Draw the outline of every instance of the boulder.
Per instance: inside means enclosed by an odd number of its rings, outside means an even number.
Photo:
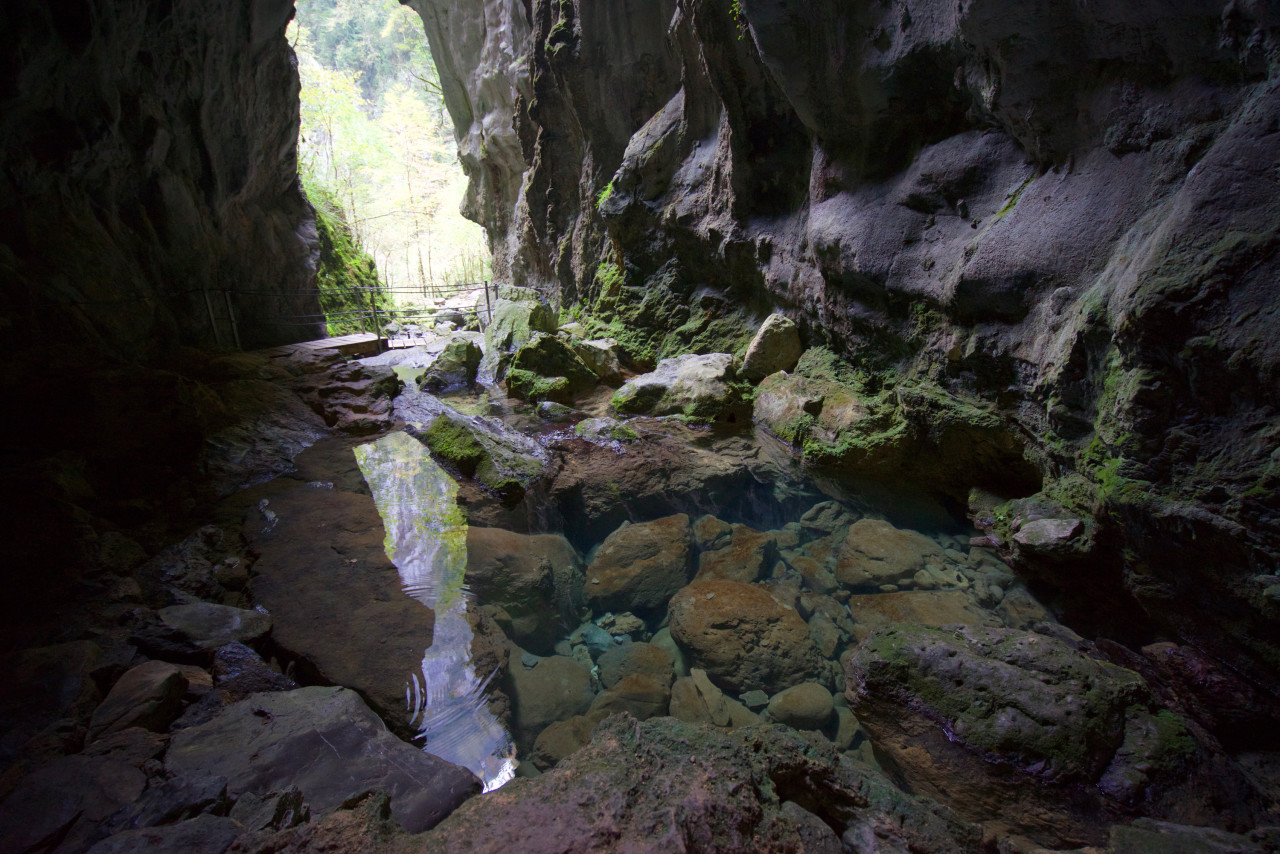
[[[535,333],[555,333],[558,320],[555,314],[549,307],[534,300],[510,300],[499,298],[493,305],[491,322],[485,327],[484,354],[477,372],[477,381],[486,384],[495,383],[503,379],[514,352],[529,342]]]
[[[588,340],[571,339],[569,343],[577,355],[596,375],[603,382],[612,386],[622,381],[621,365],[617,341],[611,337],[602,339]]]
[[[86,745],[81,755],[88,757],[104,757],[120,761],[137,768],[141,769],[151,760],[158,758],[168,746],[168,736],[138,727],[132,727],[105,735]]]
[[[405,830],[416,833],[431,827],[481,788],[479,780],[466,769],[455,766],[394,737],[354,691],[337,687],[310,687],[290,691],[256,695],[229,706],[210,722],[175,733],[165,760],[166,771],[172,775],[224,777],[233,797],[248,793],[263,795],[297,786],[316,816],[327,814],[372,788],[382,788],[392,797],[391,812]]]
[[[914,531],[897,528],[884,520],[862,519],[851,525],[837,557],[835,576],[840,584],[851,589],[874,590],[885,584],[896,584],[910,579],[932,559],[940,563],[944,559],[943,550],[933,539]]]
[[[537,408],[538,416],[544,420],[554,423],[564,423],[572,420],[576,411],[567,405],[548,400],[540,402]]]
[[[650,643],[666,652],[672,661],[674,675],[678,677],[688,675],[688,668],[683,651],[671,636],[669,627],[664,627],[651,637]]]
[[[532,668],[513,664],[508,672],[513,713],[513,728],[518,744],[531,745],[539,733],[552,723],[585,713],[594,699],[589,672],[574,659],[562,656],[540,658]]]
[[[612,446],[616,447],[620,443],[632,442],[639,440],[640,436],[634,429],[625,423],[616,419],[605,417],[585,419],[574,426],[574,432],[578,437],[593,444]]]
[[[516,351],[506,374],[507,387],[512,396],[532,401],[551,400],[566,404],[593,387],[597,381],[597,376],[569,345],[556,336],[535,333],[528,342]]]
[[[698,578],[725,578],[746,582],[756,581],[770,572],[779,559],[776,534],[756,531],[744,525],[733,525],[729,544],[700,554]]]
[[[586,573],[584,597],[593,611],[634,611],[649,615],[660,611],[674,592],[687,583],[692,554],[688,515],[676,514],[644,523],[626,524],[609,535],[597,551]]]
[[[754,689],[778,690],[816,677],[824,668],[805,621],[793,610],[780,603],[764,587],[726,579],[709,578],[696,580],[676,593],[670,602],[671,635],[688,655],[691,666],[705,669],[712,680],[726,690],[736,693]]]
[[[204,602],[182,605],[176,605],[160,609],[158,615],[165,629],[172,633],[177,640],[187,642],[199,648],[212,650],[232,642],[251,643],[265,636],[272,629],[272,618],[265,613]]]
[[[741,392],[734,386],[737,379],[733,356],[725,353],[703,355],[689,354],[662,360],[653,372],[636,377],[626,383],[613,395],[611,406],[621,414],[682,415],[695,421],[706,422],[735,417],[742,405]]]
[[[89,727],[89,741],[132,727],[137,727],[158,732],[165,730],[181,711],[183,696],[189,683],[179,666],[161,661],[150,661],[128,670],[115,684],[107,696],[94,712]]]
[[[528,759],[540,770],[545,771],[556,765],[563,759],[580,749],[590,741],[592,731],[601,717],[577,715],[565,720],[553,722],[539,734]]]
[[[583,572],[578,554],[564,537],[550,534],[524,535],[500,529],[470,526],[466,534],[466,584],[481,602],[500,605],[510,618],[506,633],[521,647],[541,654],[550,653],[556,642],[576,622],[581,603]]]
[[[727,733],[665,717],[642,722],[621,715],[600,722],[589,744],[561,761],[554,771],[529,780],[518,780],[465,805],[416,843],[427,851],[609,852],[687,850],[710,851],[840,851],[841,845],[835,827],[853,841],[850,850],[919,851],[947,854],[978,850],[982,839],[978,830],[955,819],[948,811],[902,793],[877,772],[836,753],[830,745],[811,745],[792,730],[775,726],[753,727]],[[787,801],[806,805],[813,812],[784,808]]]
[[[536,295],[531,297],[522,293],[520,301],[500,297],[495,301],[492,311],[492,320],[485,330],[485,352],[487,361],[500,354],[510,354],[527,344],[535,333],[555,333],[558,321],[555,312],[537,300]]]
[[[672,657],[667,650],[656,644],[637,642],[615,647],[605,652],[598,660],[599,674],[601,682],[606,688],[610,688],[626,677],[639,674],[653,677],[659,681],[669,685],[674,677]]]
[[[795,366],[803,352],[798,328],[789,318],[780,314],[771,314],[763,323],[752,340],[743,359],[742,373],[748,380],[758,381],[778,371],[791,371]]]
[[[159,827],[148,826],[121,832],[99,842],[89,849],[89,854],[133,854],[137,852],[154,852],[158,854],[181,851],[187,854],[222,854],[231,848],[237,838],[244,830],[243,826],[230,818],[210,815],[201,815],[188,820]]]
[[[1017,545],[1019,551],[1037,557],[1053,559],[1064,559],[1081,556],[1087,549],[1084,523],[1078,518],[1042,518],[1023,523],[1012,538]]]
[[[406,432],[426,445],[437,460],[466,477],[472,477],[487,491],[515,501],[523,495],[526,488],[545,473],[550,458],[548,452],[536,440],[506,426],[498,419],[466,415],[428,394],[406,392],[396,399],[396,415],[406,422]]]
[[[419,381],[419,387],[424,391],[435,393],[472,385],[476,381],[477,370],[484,353],[475,338],[480,337],[472,332],[452,335],[443,349],[429,365]]]
[[[704,515],[699,517],[693,522],[692,531],[694,544],[699,551],[707,551],[721,548],[729,544],[733,531],[733,526],[711,515]]]
[[[813,682],[806,682],[781,691],[770,698],[767,708],[769,715],[772,720],[800,730],[817,730],[822,728],[829,722],[834,708],[832,695],[824,686]]]
[[[840,503],[833,500],[829,500],[816,504],[803,514],[800,520],[801,527],[820,534],[831,534],[849,527],[853,522],[857,520],[857,516]]]
[[[872,471],[894,468],[900,461],[906,439],[905,426],[900,419],[889,418],[854,388],[837,382],[789,374],[780,371],[764,378],[758,385],[753,406],[753,420],[786,443],[805,447],[805,452],[816,460],[852,471]]]
[[[242,644],[232,643],[217,650],[214,657],[212,675],[217,688],[226,693],[229,701],[234,702],[256,693],[289,690],[299,687],[294,681],[272,668],[252,649]]]
[[[952,624],[998,627],[1002,624],[997,617],[977,606],[972,597],[961,591],[901,591],[881,594],[853,595],[847,601],[848,609],[855,621],[854,634],[860,642],[873,632],[892,624],[902,622],[934,627],[940,627]]]
[[[626,713],[640,721],[667,714],[671,696],[670,679],[665,676],[646,673],[632,673],[620,679],[611,687],[597,695],[587,713],[588,717],[598,720],[613,714]]]
[[[1114,825],[1110,831],[1108,851],[1112,854],[1267,854],[1274,853],[1277,834],[1275,830],[1250,836],[1226,831],[1212,827],[1190,826],[1141,818],[1128,825]]]
[[[1202,748],[1179,715],[1157,706],[1144,680],[1132,671],[1091,658],[1069,644],[1041,633],[954,625],[941,629],[898,623],[870,635],[846,661],[846,699],[877,745],[897,766],[913,790],[936,797],[974,819],[1000,820],[1051,845],[1104,841],[1095,819],[1099,810],[1146,804],[1142,809],[1207,820],[1226,809],[1237,821],[1250,822],[1261,802],[1226,764],[1201,765]]]
[[[114,814],[143,794],[147,779],[143,772],[132,765],[115,758],[74,755],[58,759],[21,778],[9,796],[0,805],[0,840],[5,850],[18,852],[48,850],[53,841],[64,851],[82,851],[105,833],[99,828]]]

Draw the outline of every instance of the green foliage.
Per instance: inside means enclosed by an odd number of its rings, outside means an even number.
[[[371,100],[395,82],[410,84],[417,74],[425,74],[434,67],[426,38],[414,15],[393,0],[362,0],[356,3],[345,0],[297,0],[298,16],[305,21],[310,37],[310,50],[326,67],[350,70],[359,78],[365,99]]]
[[[1196,750],[1196,742],[1189,732],[1183,719],[1169,709],[1161,709],[1154,717],[1157,736],[1157,741],[1151,756],[1152,761],[1159,766],[1167,767],[1175,765],[1194,754]]]
[[[486,280],[489,276],[487,243],[480,227],[463,219],[458,212],[466,181],[457,163],[457,147],[445,113],[439,84],[418,16],[392,0],[303,0],[291,30],[302,84],[299,167],[309,184],[325,184],[346,212],[347,220],[368,251],[378,259],[384,279],[398,288],[408,285],[422,288],[422,297],[441,295],[461,284]]]
[[[807,349],[802,355],[793,372],[803,377],[850,386],[860,394],[874,394],[885,388],[893,388],[896,378],[887,373],[882,376],[873,375],[864,369],[854,367],[826,347],[817,346]]]
[[[596,200],[596,209],[600,210],[609,199],[611,197],[614,190],[614,185],[611,180],[597,195]]]
[[[329,190],[322,185],[304,183],[304,189],[316,212],[316,224],[320,247],[317,275],[321,309],[329,317],[328,332],[332,336],[372,330],[372,321],[352,312],[371,312],[374,305],[382,312],[390,307],[390,297],[382,288],[374,261],[362,248],[358,239],[344,218],[342,210]]]
[[[741,4],[741,0],[731,0],[730,7],[730,14],[733,20],[737,30],[739,40],[745,39],[747,31],[747,21]]]

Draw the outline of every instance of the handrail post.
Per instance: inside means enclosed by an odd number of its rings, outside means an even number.
[[[221,337],[212,305],[212,301],[209,294],[207,287],[203,289],[203,296],[216,345],[220,347],[222,343]]]
[[[489,286],[490,282],[485,279],[484,286],[484,290],[486,306],[488,317],[488,321],[486,325],[491,325],[493,320],[493,314],[491,302],[490,303]]]
[[[377,304],[375,300],[374,291],[368,291],[370,305],[372,313],[372,317],[377,343],[377,349],[379,353],[383,352],[382,345],[381,325],[379,320]]]
[[[230,294],[228,290],[223,291],[235,344],[237,350],[242,350],[238,326],[235,316],[232,302]]]

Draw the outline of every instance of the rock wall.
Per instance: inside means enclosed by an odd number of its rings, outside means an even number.
[[[55,3],[8,3],[0,12],[0,157],[0,271],[6,281],[0,312],[6,356],[48,347],[51,341],[117,356],[145,356],[181,345],[209,345],[233,341],[225,292],[230,295],[244,348],[319,337],[323,326],[281,326],[283,316],[319,313],[313,291],[315,238],[312,214],[295,176],[299,86],[293,54],[283,34],[294,8],[290,0],[240,0],[212,5],[191,0],[89,2],[66,0]]]
[[[1101,546],[1070,571],[1050,566],[1041,574],[1067,597],[1121,588],[1152,622],[1150,631],[1181,636],[1263,679],[1280,677],[1280,588],[1274,584],[1280,545],[1280,422],[1273,404],[1280,384],[1275,288],[1280,241],[1280,11],[1262,0],[1155,0],[1070,6],[1047,2],[900,0],[848,3],[831,0],[412,0],[425,20],[472,184],[466,212],[489,229],[496,276],[541,289],[585,314],[627,326],[708,327],[712,314],[785,312],[811,344],[827,346],[861,369],[893,376],[901,389],[928,382],[958,399],[996,405],[1005,435],[1037,470],[1045,501],[1096,513]],[[693,349],[715,346],[715,336],[692,336]]]

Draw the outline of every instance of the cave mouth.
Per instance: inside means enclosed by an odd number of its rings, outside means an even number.
[[[298,171],[305,193],[315,210],[321,249],[318,282],[329,335],[360,331],[401,332],[406,325],[423,322],[452,295],[489,277],[489,254],[483,229],[458,213],[466,186],[431,52],[418,14],[394,0],[301,0],[286,35],[296,55],[300,81]]]

